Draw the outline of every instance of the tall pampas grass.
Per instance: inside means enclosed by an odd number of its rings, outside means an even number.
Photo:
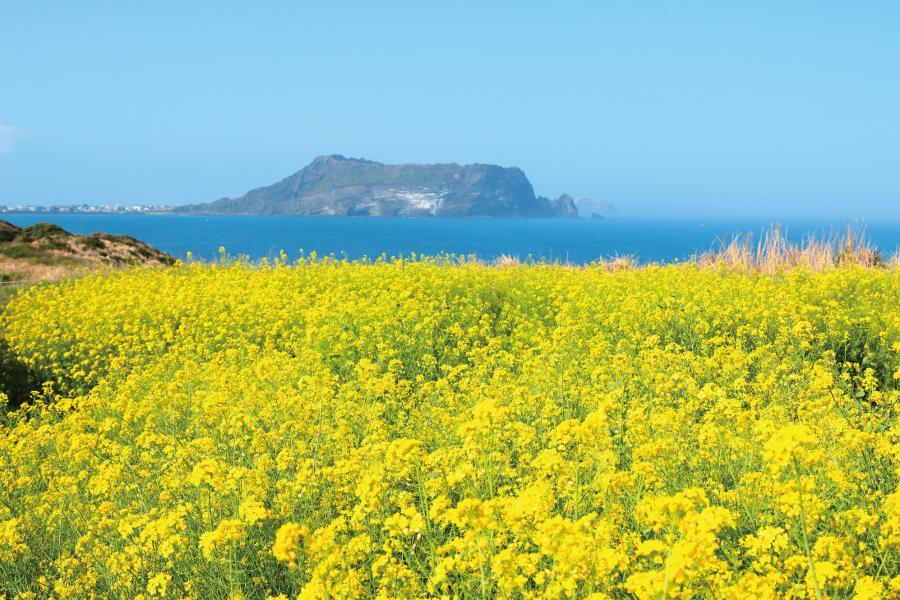
[[[782,227],[775,225],[763,230],[755,241],[753,233],[738,234],[721,240],[718,246],[693,258],[701,267],[726,267],[764,272],[773,272],[794,268],[801,268],[813,271],[821,271],[840,266],[857,265],[870,268],[886,266],[879,251],[866,239],[864,229],[848,224],[843,231],[835,231],[824,237],[809,236],[799,243],[790,241]],[[888,266],[896,267],[900,257],[895,254],[888,262]]]

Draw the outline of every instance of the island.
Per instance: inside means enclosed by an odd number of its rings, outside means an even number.
[[[521,169],[487,164],[405,164],[391,165],[359,158],[347,158],[341,155],[318,156],[306,167],[277,183],[252,190],[239,197],[172,208],[171,212],[198,214],[414,217],[512,217],[535,218],[575,218],[579,215],[572,198],[564,194],[555,200],[535,195],[532,185]]]

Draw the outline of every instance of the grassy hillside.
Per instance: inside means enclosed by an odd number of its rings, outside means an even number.
[[[138,265],[165,266],[175,263],[173,258],[145,243],[131,237],[97,233],[87,236],[72,234],[52,223],[40,223],[24,228],[18,227],[6,221],[0,220],[0,284],[12,285],[57,280],[67,276],[78,275],[107,268]]]
[[[57,382],[40,400],[7,416],[0,441],[0,591],[57,595],[236,597],[296,596],[631,597],[886,597],[900,593],[900,510],[897,405],[900,400],[900,270],[847,266],[816,273],[799,268],[768,273],[691,265],[617,270],[540,265],[500,267],[398,261],[374,264],[303,260],[292,266],[194,265],[93,276],[28,290],[10,304],[0,323],[13,352],[41,379]]]

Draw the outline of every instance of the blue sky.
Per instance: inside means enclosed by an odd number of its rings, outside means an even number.
[[[627,215],[753,216],[900,219],[900,3],[896,2],[345,2],[84,2],[4,1],[0,6],[0,203],[189,203],[236,195],[287,176],[319,154],[339,153],[387,162],[485,162],[522,167],[540,194],[555,196],[563,192],[609,200]]]

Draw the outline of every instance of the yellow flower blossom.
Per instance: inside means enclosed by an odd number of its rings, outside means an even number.
[[[147,593],[153,596],[157,596],[164,597],[168,586],[171,581],[171,576],[167,573],[158,573],[149,579],[146,587]]]
[[[291,522],[282,525],[276,533],[272,552],[276,559],[287,564],[291,567],[296,567],[298,554],[299,545],[302,539],[308,535],[309,530],[305,525],[301,525]]]

